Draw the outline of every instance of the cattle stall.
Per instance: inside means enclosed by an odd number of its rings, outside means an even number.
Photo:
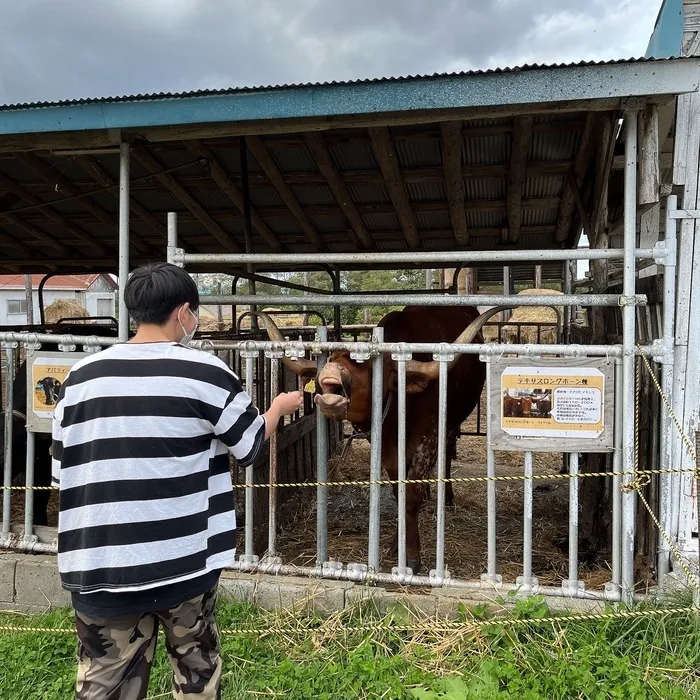
[[[112,271],[123,281],[134,266],[165,259],[195,274],[227,274],[232,290],[202,297],[203,305],[232,307],[231,328],[198,335],[201,350],[217,353],[238,373],[261,409],[280,386],[307,390],[304,410],[284,428],[253,470],[232,470],[241,514],[239,552],[232,569],[401,585],[529,592],[590,599],[627,600],[665,582],[673,558],[647,523],[633,488],[639,468],[671,469],[683,452],[670,417],[645,377],[650,410],[637,420],[637,374],[645,376],[645,357],[675,403],[684,388],[672,370],[678,350],[674,329],[687,320],[690,295],[672,272],[694,256],[688,235],[676,250],[676,221],[694,210],[677,206],[682,190],[662,189],[665,137],[685,116],[677,107],[698,94],[700,59],[624,61],[347,83],[82,101],[0,109],[0,184],[7,210],[0,213],[0,269],[23,272]],[[689,475],[659,473],[643,492],[686,555],[695,545],[672,526],[688,516]],[[15,366],[18,342],[37,357],[58,345],[56,356],[107,346],[116,338],[0,331],[8,366]],[[456,269],[452,283],[421,289],[347,289],[344,275],[354,272]],[[32,490],[21,522],[12,522],[9,497],[4,499],[2,543],[29,551],[52,551],[51,532],[35,529]],[[552,343],[526,338],[511,310],[555,306],[564,310]],[[308,317],[299,329],[277,332],[266,308],[294,308]],[[659,321],[640,334],[651,293],[641,281],[652,277],[660,294]],[[342,322],[352,309],[386,309],[379,325]],[[12,481],[13,430],[6,422],[4,487]],[[117,342],[126,340],[130,331],[121,286]],[[330,289],[290,279],[305,273],[326,275]],[[591,286],[580,286],[573,264],[590,262]],[[29,433],[24,454],[33,465],[40,434]],[[4,416],[16,410],[8,372]],[[249,325],[238,324],[236,307],[252,311]],[[259,293],[260,284],[303,294]],[[361,394],[366,410],[348,418]],[[673,166],[687,168],[688,147]],[[610,472],[610,477],[585,477],[585,471]],[[469,282],[460,290],[461,269]],[[517,286],[536,290],[516,295]],[[34,483],[30,466],[24,483]]]

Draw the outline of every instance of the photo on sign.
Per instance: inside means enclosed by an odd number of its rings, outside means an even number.
[[[40,378],[35,387],[35,399],[41,404],[47,406],[55,406],[58,401],[59,394],[62,384],[60,380],[52,376],[45,376]]]
[[[509,389],[503,390],[502,411],[503,418],[522,418],[545,419],[550,418],[552,406],[552,392],[548,390],[532,389],[534,390]]]

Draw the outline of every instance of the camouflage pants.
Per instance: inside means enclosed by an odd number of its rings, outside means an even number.
[[[115,619],[91,618],[76,612],[76,625],[78,637],[78,670],[75,700],[143,700],[147,694],[149,678],[160,624],[164,630],[167,653],[173,669],[172,696],[178,700],[220,700],[221,663],[218,631],[214,616],[216,593],[216,588],[169,610]]]

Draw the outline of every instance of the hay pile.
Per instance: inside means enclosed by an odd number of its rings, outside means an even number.
[[[550,307],[520,307],[513,312],[509,323],[503,327],[503,342],[512,343],[538,343],[538,329],[537,325],[528,326],[524,325],[519,326],[515,323],[552,324],[541,328],[539,342],[546,344],[554,344],[558,341],[556,328],[563,318],[563,307],[556,307],[556,311]],[[528,296],[563,295],[559,290],[543,289],[528,289],[521,291],[518,295]],[[557,319],[557,311],[559,315]]]
[[[76,302],[70,299],[60,298],[55,301],[45,308],[45,320],[47,324],[54,324],[65,318],[89,318],[89,313],[85,308]],[[75,323],[81,323],[79,320]]]

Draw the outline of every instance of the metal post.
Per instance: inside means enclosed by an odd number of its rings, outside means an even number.
[[[635,293],[636,266],[634,252],[636,240],[637,161],[637,132],[638,112],[629,110],[625,115],[624,232],[624,257],[623,294],[628,301]],[[625,411],[623,441],[623,485],[628,485],[634,480],[635,460],[635,420],[634,416],[635,394],[635,307],[628,303],[623,306],[623,397]],[[631,603],[633,599],[634,585],[635,491],[624,491],[622,495],[622,596],[625,603]]]
[[[398,438],[397,442],[398,490],[397,506],[398,510],[398,565],[394,572],[402,580],[407,571],[406,536],[406,441],[406,361],[411,358],[411,354],[402,349],[396,353],[392,353],[392,360],[397,361],[397,386]]]
[[[572,316],[571,309],[569,306],[564,306],[563,331],[564,343],[567,344],[570,342],[570,328]],[[564,271],[563,286],[563,290],[564,295],[568,295],[572,293],[572,289],[571,268],[568,261],[565,261],[563,265]]]
[[[248,163],[247,158],[247,147],[245,136],[241,136],[239,140],[239,153],[241,169],[243,205],[244,232],[245,250],[246,254],[252,254],[252,225],[251,206],[249,188]],[[251,325],[251,331],[258,330],[258,319],[255,313],[257,310],[257,305],[251,304],[249,309],[253,314],[250,321]],[[256,296],[256,284],[254,279],[248,279],[248,293],[252,296]],[[254,269],[252,264],[248,263],[246,267],[247,272],[253,273]],[[235,317],[232,322],[235,324]]]
[[[371,454],[370,479],[373,482],[370,487],[369,520],[368,564],[369,572],[378,572],[380,560],[380,509],[381,487],[378,483],[382,475],[382,446],[383,382],[384,356],[378,351],[372,359],[372,397]],[[384,342],[384,329],[376,326],[373,330],[373,343],[380,343]]]
[[[523,575],[517,579],[517,583],[522,586],[523,592],[531,591],[537,582],[532,573],[532,517],[533,495],[533,457],[532,452],[524,452],[524,473],[525,479],[523,483],[524,491],[523,539]]]
[[[341,308],[339,304],[335,302],[334,307],[334,333],[337,340],[341,340],[341,329],[342,325],[341,320]],[[341,284],[340,271],[337,269],[333,278],[333,291],[334,295],[341,295]]]
[[[278,455],[278,432],[276,429],[271,435],[269,441],[269,480],[270,486],[269,490],[268,515],[268,546],[267,557],[272,559],[276,554],[277,512]],[[279,360],[273,357],[270,361],[270,382],[271,400],[279,393]]]
[[[436,564],[434,576],[444,580],[445,576],[445,487],[447,450],[446,435],[447,407],[447,395],[448,361],[453,359],[453,355],[447,355],[443,353],[433,357],[439,361],[439,387],[438,422],[438,473],[437,496],[437,522],[436,545]]]
[[[674,357],[674,342],[675,326],[674,319],[676,287],[677,239],[677,220],[670,215],[677,210],[677,195],[671,195],[667,198],[665,236],[664,244],[667,252],[664,264],[663,336],[665,352],[662,362],[661,373],[662,390],[667,397],[672,396],[673,392]],[[661,409],[661,433],[660,448],[662,469],[672,469],[674,464],[673,455],[673,435],[674,425],[668,410]],[[671,532],[673,507],[671,502],[673,489],[672,484],[676,475],[662,474],[660,478],[660,521],[665,532]],[[665,577],[670,570],[670,551],[666,540],[661,536],[659,543],[657,578],[658,588],[663,591]]]
[[[129,329],[129,316],[124,299],[124,292],[129,273],[129,226],[130,196],[130,144],[122,142],[120,146],[119,224],[119,267],[119,287],[118,292],[119,306],[118,335],[120,342],[128,341]]]
[[[322,411],[317,407],[316,413],[317,467],[317,516],[317,564],[321,567],[328,559],[327,547],[327,519],[328,497],[328,487],[323,485],[328,479],[328,422]],[[326,326],[319,326],[317,336],[319,342],[327,342],[328,334]],[[325,355],[319,355],[316,363],[319,374],[326,362]]]
[[[4,432],[4,449],[3,492],[3,507],[2,534],[10,533],[11,503],[12,492],[9,488],[12,484],[13,431],[13,394],[14,378],[16,341],[5,344],[6,366]]]
[[[33,287],[32,274],[25,274],[25,293],[26,315],[26,322],[28,326],[34,326]]]
[[[24,534],[24,540],[30,540],[33,535],[34,495],[34,482],[35,450],[35,434],[27,429],[26,454],[25,481],[26,490],[25,495]]]
[[[496,572],[497,559],[496,552],[496,484],[495,454],[490,442],[490,421],[489,417],[491,390],[491,361],[490,357],[485,357],[486,367],[487,424],[487,440],[486,451],[487,465],[487,512],[487,538],[488,542],[487,551],[487,572],[482,578],[485,582],[496,583],[501,583],[501,578]]]
[[[622,540],[621,535],[622,531],[621,518],[621,480],[620,473],[622,469],[622,439],[624,418],[622,380],[622,362],[621,358],[615,358],[614,425],[614,441],[612,489],[612,578],[609,592],[619,595],[621,587],[621,546]]]
[[[579,561],[578,554],[579,518],[579,453],[571,453],[569,457],[569,571],[569,578],[562,583],[563,589],[571,595],[577,595],[583,587],[578,577]]]
[[[433,283],[433,270],[431,269],[426,269],[425,272],[425,286],[426,290],[428,290],[432,289]]]
[[[167,217],[167,261],[172,264],[174,259],[175,251],[178,245],[177,230],[177,212],[168,212]]]
[[[245,496],[245,553],[241,560],[247,563],[255,562],[259,559],[254,554],[254,515],[253,511],[254,505],[254,466],[252,464],[245,469],[245,481],[246,485]],[[244,356],[246,363],[246,391],[251,398],[254,390],[254,371],[255,361],[258,355],[257,350],[245,350],[240,353]]]

